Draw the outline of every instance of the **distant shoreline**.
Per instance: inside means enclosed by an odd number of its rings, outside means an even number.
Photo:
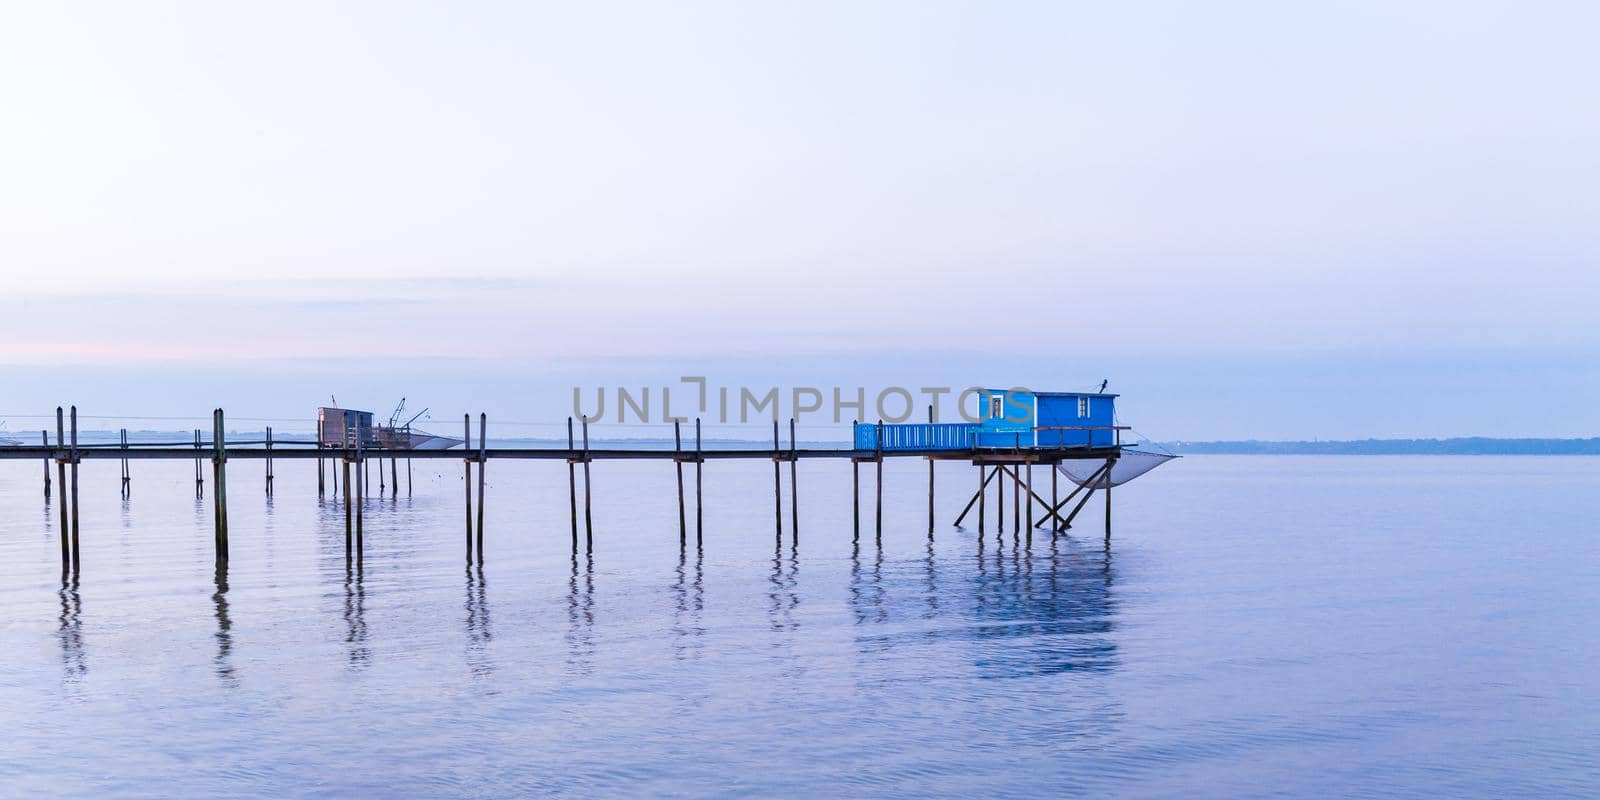
[[[1176,442],[1163,443],[1162,446],[1178,454],[1307,455],[1600,455],[1600,437],[1583,439],[1458,437],[1443,439],[1384,439],[1305,441],[1267,441],[1263,440]]]

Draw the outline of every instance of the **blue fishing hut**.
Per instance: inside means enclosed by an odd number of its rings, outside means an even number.
[[[1084,392],[1036,392],[1014,387],[1010,389],[983,389],[980,393],[979,421],[975,423],[902,423],[877,425],[861,424],[855,427],[854,446],[858,449],[879,449],[878,434],[882,428],[882,450],[951,450],[976,448],[1089,448],[1116,447],[1120,442],[1115,421],[1115,394]]]

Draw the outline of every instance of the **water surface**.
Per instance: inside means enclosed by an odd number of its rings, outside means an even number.
[[[759,462],[707,465],[705,542],[680,551],[672,466],[659,463],[595,464],[595,552],[572,556],[564,464],[490,464],[486,564],[465,564],[460,464],[417,463],[412,496],[367,500],[364,560],[347,569],[341,504],[317,498],[312,464],[280,461],[275,496],[265,497],[258,463],[230,464],[231,564],[215,569],[209,500],[195,500],[191,464],[135,462],[132,497],[120,498],[114,461],[83,465],[81,576],[61,580],[54,506],[43,502],[38,464],[0,463],[0,720],[0,784],[10,796],[504,796],[522,794],[937,796],[1595,796],[1600,793],[1599,561],[1600,459],[1198,456],[1180,460],[1116,492],[1115,534],[1106,546],[1097,497],[1069,535],[1023,537],[947,527],[977,482],[970,465],[939,465],[939,529],[928,538],[922,461],[888,464],[882,542],[871,532],[871,491],[863,494],[863,536],[853,543],[848,463],[801,464],[798,543],[790,535],[786,469],[783,543],[774,541],[770,466]]]

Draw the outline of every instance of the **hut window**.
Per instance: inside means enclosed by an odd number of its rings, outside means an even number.
[[[1003,397],[999,396],[991,396],[990,406],[991,418],[999,419],[1003,417],[1004,408],[1003,407]]]
[[[1090,399],[1086,397],[1080,397],[1078,400],[1078,416],[1081,418],[1086,418],[1090,416]]]

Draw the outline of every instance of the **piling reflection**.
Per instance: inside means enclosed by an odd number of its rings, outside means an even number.
[[[467,660],[469,669],[475,677],[488,677],[495,671],[489,657],[488,646],[493,637],[486,595],[486,582],[481,564],[466,566],[466,597],[464,606],[467,637]]]
[[[217,628],[215,635],[217,650],[213,663],[215,672],[224,685],[232,687],[238,685],[234,667],[231,662],[232,641],[230,616],[227,595],[229,589],[227,561],[217,561],[214,576],[214,592],[212,597]]]
[[[592,554],[584,555],[581,575],[579,554],[573,553],[571,561],[568,603],[568,631],[565,638],[568,646],[568,672],[575,675],[587,676],[592,673],[595,648],[593,630],[595,618],[594,609],[594,579]]]
[[[857,551],[852,554],[850,601],[856,625],[868,626],[856,640],[863,654],[878,654],[894,649],[961,641],[971,644],[973,664],[984,677],[1012,677],[1086,671],[1109,671],[1116,667],[1114,572],[1110,550],[1085,546],[1065,537],[1027,547],[984,546],[980,544],[971,555],[941,562],[931,544],[922,558],[885,564],[880,550],[865,568]],[[875,632],[880,626],[897,629],[892,633]],[[926,628],[929,622],[946,623]]]
[[[800,601],[800,596],[797,590],[798,578],[798,560],[797,547],[792,547],[786,556],[781,545],[776,546],[769,577],[768,606],[769,625],[774,632],[792,632],[798,630],[799,626],[795,613]]]
[[[64,676],[68,682],[76,682],[86,674],[87,668],[84,653],[81,624],[81,598],[79,592],[79,581],[77,573],[63,575],[61,587],[59,591],[60,609],[58,636],[62,650]]]
[[[371,662],[371,651],[368,642],[368,629],[365,617],[365,596],[363,568],[362,562],[358,560],[347,566],[345,572],[343,618],[346,626],[345,641],[347,648],[347,666],[353,670],[365,669]]]
[[[704,600],[703,569],[703,549],[697,547],[691,571],[688,567],[687,554],[680,549],[675,581],[672,588],[674,603],[673,623],[674,645],[674,657],[679,660],[697,659],[703,654],[705,629],[703,620]]]

